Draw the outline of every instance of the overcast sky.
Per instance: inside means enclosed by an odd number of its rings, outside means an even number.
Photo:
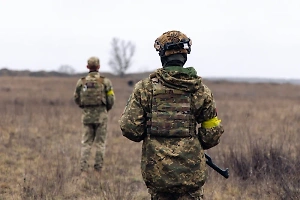
[[[133,59],[134,63],[128,72],[145,72],[152,71],[161,66],[159,57],[153,46],[154,40],[164,32],[173,29],[181,31],[193,40],[192,51],[185,66],[192,66],[196,68],[199,76],[208,77],[255,77],[278,78],[300,78],[300,0],[183,0],[106,0],[0,0],[0,68],[23,70],[57,70],[61,64],[71,65],[78,72],[86,72],[86,60],[91,56],[98,56],[101,61],[101,71],[111,71],[108,62],[110,58],[111,40],[115,37],[134,42],[136,46],[136,53]]]

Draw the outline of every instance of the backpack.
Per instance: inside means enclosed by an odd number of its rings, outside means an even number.
[[[100,76],[101,77],[90,76],[88,76],[81,79],[82,81],[82,87],[80,93],[80,105],[84,107],[85,106],[97,106],[102,105],[102,101],[104,93],[105,87],[103,81],[104,83],[104,77]]]

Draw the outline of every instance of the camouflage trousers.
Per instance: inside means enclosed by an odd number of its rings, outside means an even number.
[[[94,145],[96,149],[94,167],[95,170],[101,170],[103,163],[105,151],[105,147],[107,131],[107,123],[98,123],[94,124],[83,124],[83,128],[84,130],[81,143],[82,143],[81,152],[81,156],[80,163],[81,171],[87,171],[89,166],[88,163],[89,158],[91,153],[92,146]]]
[[[151,200],[203,200],[203,188],[199,189],[199,190],[187,193],[170,193],[154,192],[150,192],[151,196]]]

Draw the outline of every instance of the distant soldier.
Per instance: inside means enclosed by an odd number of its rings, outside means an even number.
[[[107,78],[99,75],[100,62],[97,57],[92,57],[88,59],[87,69],[88,67],[89,71],[88,76],[79,79],[76,85],[74,96],[75,103],[82,109],[82,120],[84,131],[82,137],[81,157],[80,161],[81,171],[84,177],[86,176],[89,165],[88,166],[88,161],[93,143],[95,143],[96,149],[94,168],[95,172],[100,172],[103,166],[103,162],[104,158],[106,137],[107,133],[108,111],[112,108],[114,104],[115,98],[111,81]]]
[[[155,40],[154,46],[160,57],[162,66],[147,78],[138,82],[135,87],[130,97],[119,122],[123,135],[132,141],[139,142],[143,140],[141,164],[142,175],[149,192],[152,200],[174,200],[203,199],[203,186],[206,180],[206,159],[203,151],[219,144],[220,138],[224,131],[217,114],[216,106],[211,90],[202,82],[202,78],[198,76],[196,71],[193,67],[183,68],[191,49],[192,42],[187,36],[179,31],[174,30],[163,33],[160,37]],[[197,124],[201,125],[196,132]]]

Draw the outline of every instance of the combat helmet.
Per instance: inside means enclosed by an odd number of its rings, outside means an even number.
[[[172,30],[164,33],[154,41],[154,48],[159,52],[159,56],[162,57],[168,56],[179,53],[188,54],[191,52],[191,47],[192,43],[191,39],[181,32],[176,30]]]

